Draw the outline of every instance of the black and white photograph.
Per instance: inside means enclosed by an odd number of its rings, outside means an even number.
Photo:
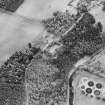
[[[0,105],[105,105],[105,0],[0,0]]]

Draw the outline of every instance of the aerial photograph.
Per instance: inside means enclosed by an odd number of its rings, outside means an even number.
[[[105,105],[105,0],[0,0],[0,105]]]

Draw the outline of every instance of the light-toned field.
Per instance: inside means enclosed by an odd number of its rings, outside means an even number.
[[[66,9],[67,5],[70,0],[25,0],[25,1],[16,12],[17,14],[27,17],[36,19],[36,18],[40,19],[45,18],[51,16],[53,12],[57,10],[61,10],[61,11]]]
[[[70,0],[35,0],[25,0],[25,1],[15,13],[16,14],[6,13],[1,12],[0,15],[0,63],[5,60],[13,53],[20,48],[21,48],[27,44],[27,43],[32,41],[33,39],[37,39],[39,35],[43,35],[41,34],[44,28],[42,24],[40,22],[43,18],[47,18],[51,16],[54,11],[59,10],[64,11],[67,7],[67,5]],[[104,16],[105,18],[105,12],[102,12],[100,8],[96,8],[91,11],[91,12],[95,17],[97,21],[101,21],[104,27],[104,31],[105,29],[105,21]]]
[[[39,20],[32,20],[19,16],[15,15],[17,14],[0,13],[0,64],[3,60],[4,61],[12,54],[17,50],[21,49],[24,46],[28,44],[28,42],[32,42],[31,41],[36,39],[36,36],[37,38],[42,31],[43,33],[44,28],[42,24],[41,24]]]
[[[63,9],[67,4],[69,0],[62,0],[62,3],[61,0],[29,0],[25,0],[25,1],[21,7],[14,13],[16,14],[6,13],[0,12],[0,64],[8,58],[12,54],[17,50],[21,48],[27,44],[29,42],[38,38],[39,34],[41,35],[43,34],[41,34],[44,28],[42,24],[39,22],[43,19],[41,18],[46,18],[52,15],[53,11],[60,10],[58,9],[63,10]]]

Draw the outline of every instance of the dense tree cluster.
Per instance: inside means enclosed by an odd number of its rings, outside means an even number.
[[[71,26],[75,21],[76,19],[76,17],[72,16],[69,12],[65,11],[67,12],[62,12],[58,11],[53,13],[53,17],[46,19],[41,22],[43,22],[45,26],[47,31],[56,35],[60,35],[66,32]]]
[[[3,77],[6,83],[20,84],[24,82],[25,76],[25,70],[27,66],[31,61],[32,60],[34,55],[41,49],[38,48],[33,47],[29,48],[25,48],[20,51],[15,52],[4,64],[4,65],[1,66],[0,71],[0,75],[1,81]]]
[[[26,102],[26,97],[25,84],[24,86],[25,82],[25,75],[27,66],[31,61],[32,60],[34,55],[40,51],[40,48],[36,48],[31,45],[31,42],[30,44],[29,42],[28,47],[24,48],[21,50],[14,53],[0,68],[0,94],[1,92],[0,97],[0,104],[3,105],[7,104],[10,105],[23,105],[23,102]]]
[[[66,35],[62,37],[60,41],[63,45],[64,49],[63,53],[59,54],[58,55],[57,59],[55,59],[52,61],[51,62],[59,68],[63,70],[64,70],[64,68],[71,65],[81,58],[87,55],[87,56],[91,56],[93,54],[97,51],[104,46],[105,46],[104,39],[103,41],[104,37],[102,35],[102,30],[103,28],[101,23],[100,22],[96,23],[95,20],[95,19],[90,13],[86,12],[85,12],[81,20],[77,23],[76,24]]]
[[[11,88],[9,85],[5,84],[0,84],[0,104],[3,105],[7,105],[5,104],[10,105],[23,105],[23,100],[25,100],[25,97],[24,99],[25,95],[25,91],[23,86],[19,85],[11,85]]]
[[[4,9],[11,12],[15,12],[20,5],[25,1],[23,0],[0,0],[0,8]]]

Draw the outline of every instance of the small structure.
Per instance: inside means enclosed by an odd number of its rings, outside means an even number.
[[[70,72],[69,79],[69,96],[68,94],[69,98],[68,99],[69,105],[105,105],[105,81],[104,83],[105,79],[105,48],[102,49],[92,56],[92,57],[82,64],[78,65],[78,67],[77,67]]]

